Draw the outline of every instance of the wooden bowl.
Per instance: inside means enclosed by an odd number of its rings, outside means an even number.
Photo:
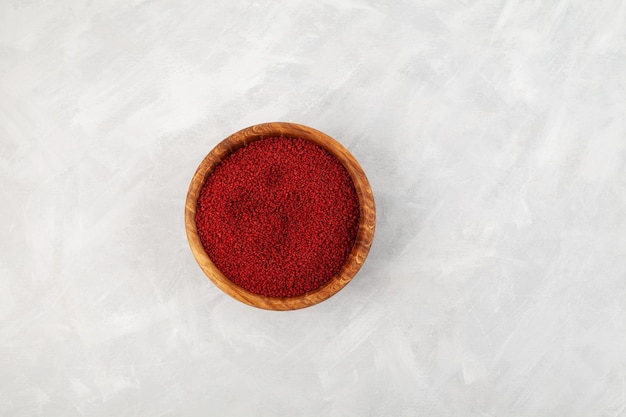
[[[326,134],[309,127],[292,123],[275,122],[255,125],[232,134],[216,146],[204,159],[193,176],[187,195],[185,209],[185,223],[187,236],[193,255],[203,271],[220,289],[237,300],[255,307],[272,310],[292,310],[311,306],[327,299],[343,288],[356,274],[364,262],[371,246],[375,228],[375,205],[372,191],[365,174],[355,158],[342,145]],[[359,227],[353,248],[339,272],[324,285],[303,295],[292,297],[267,297],[250,292],[229,280],[215,265],[207,254],[200,240],[195,221],[197,201],[205,181],[217,165],[237,149],[251,142],[269,137],[289,137],[306,139],[324,148],[341,162],[348,172],[354,184],[358,197],[360,209]]]

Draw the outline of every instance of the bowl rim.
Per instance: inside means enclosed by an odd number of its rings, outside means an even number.
[[[188,242],[195,259],[206,276],[222,291],[241,302],[259,308],[270,310],[295,310],[315,305],[333,296],[349,283],[363,265],[373,241],[375,229],[375,204],[372,189],[363,170],[357,161],[343,145],[325,133],[304,125],[288,122],[270,122],[249,126],[230,135],[215,146],[204,158],[194,173],[188,189],[185,205],[185,226]],[[254,141],[271,137],[295,137],[308,140],[323,148],[340,161],[348,172],[355,187],[359,202],[360,217],[358,230],[354,245],[343,266],[327,283],[316,289],[296,297],[269,297],[253,293],[239,286],[226,277],[215,265],[206,252],[199,237],[195,220],[197,201],[206,180],[217,166],[234,151]]]

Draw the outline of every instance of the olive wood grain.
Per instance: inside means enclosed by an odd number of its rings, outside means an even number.
[[[375,205],[372,190],[364,172],[354,157],[339,143],[329,136],[315,129],[295,123],[273,122],[250,126],[231,135],[216,146],[202,161],[192,179],[187,195],[185,207],[185,223],[187,236],[193,255],[203,271],[221,290],[238,300],[255,307],[271,310],[292,310],[307,307],[321,302],[338,292],[354,277],[365,261],[374,237],[375,225]],[[198,234],[195,221],[197,200],[206,179],[220,162],[237,149],[253,141],[272,137],[285,137],[302,138],[313,142],[325,149],[339,160],[347,170],[354,184],[358,196],[360,208],[360,217],[358,230],[354,246],[341,270],[323,286],[317,289],[296,297],[268,297],[252,293],[230,281],[214,264],[205,251]]]

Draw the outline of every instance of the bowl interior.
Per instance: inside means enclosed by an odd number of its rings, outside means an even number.
[[[309,127],[293,123],[275,122],[251,126],[232,134],[216,146],[202,161],[192,179],[187,196],[185,210],[185,222],[187,235],[193,255],[203,271],[220,289],[236,299],[250,305],[260,308],[274,310],[291,310],[307,307],[318,303],[337,293],[355,276],[365,260],[373,239],[375,226],[375,206],[372,191],[365,174],[356,160],[344,147],[328,135]],[[267,297],[250,292],[232,282],[216,267],[207,254],[200,240],[195,221],[197,201],[206,179],[220,162],[236,150],[254,141],[271,137],[291,137],[305,139],[313,142],[325,149],[339,160],[347,170],[354,184],[359,202],[360,214],[358,230],[354,245],[341,270],[324,285],[312,291],[296,297]]]

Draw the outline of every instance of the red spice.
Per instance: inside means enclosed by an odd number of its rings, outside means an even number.
[[[323,286],[341,269],[353,246],[358,228],[359,214],[358,198],[351,178],[340,162],[324,149],[309,141],[297,138],[270,138],[256,141],[235,151],[219,165],[207,179],[198,199],[197,212],[195,220],[200,238],[207,253],[216,266],[233,282],[253,293],[273,297],[287,297],[298,296]]]

